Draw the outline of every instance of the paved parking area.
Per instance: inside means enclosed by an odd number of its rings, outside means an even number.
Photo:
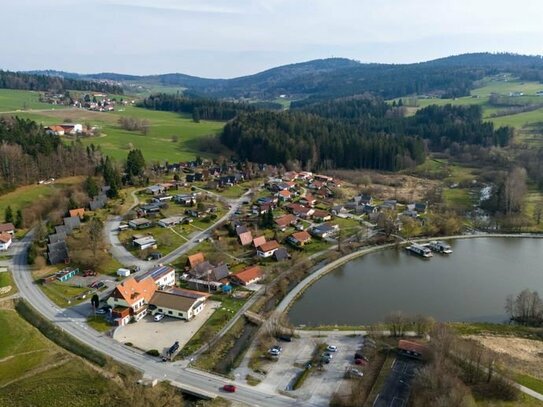
[[[415,370],[420,366],[420,362],[403,357],[397,357],[394,363],[393,367],[373,405],[375,407],[405,407],[409,398],[411,387],[411,383],[415,373]]]
[[[156,349],[161,353],[175,343],[175,341],[179,341],[181,349],[207,320],[212,315],[216,308],[220,306],[220,302],[212,301],[208,301],[203,311],[191,321],[186,321],[166,316],[165,318],[158,322],[154,321],[152,316],[148,315],[137,323],[132,323],[116,329],[113,338],[122,343],[130,342],[136,347],[146,351],[152,349]]]
[[[361,348],[362,336],[351,336],[337,332],[308,333],[299,338],[294,338],[292,342],[277,342],[284,348],[277,361],[269,363],[263,368],[269,372],[264,379],[258,386],[271,391],[287,391],[305,404],[313,406],[328,406],[331,395],[337,390],[342,383],[346,368],[353,367],[353,357],[355,352]],[[309,361],[317,344],[322,343],[338,346],[338,351],[333,354],[333,358],[330,364],[326,364],[322,370],[315,369],[300,389],[294,391],[288,390],[298,374],[302,371],[302,367]]]

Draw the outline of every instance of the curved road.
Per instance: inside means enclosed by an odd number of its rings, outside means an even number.
[[[31,271],[27,265],[27,249],[32,241],[33,233],[31,231],[22,241],[14,242],[14,250],[15,254],[12,259],[12,266],[13,276],[22,297],[41,314],[61,329],[74,337],[81,342],[103,353],[120,362],[138,369],[147,377],[170,381],[174,385],[186,390],[211,396],[219,395],[230,400],[241,402],[253,406],[268,406],[272,407],[306,405],[295,400],[269,391],[255,389],[250,386],[237,385],[238,389],[236,393],[224,393],[220,389],[228,381],[221,377],[185,367],[183,362],[165,363],[156,358],[146,355],[141,352],[123,345],[106,335],[100,333],[88,327],[84,316],[71,309],[61,309],[51,302],[33,281]]]

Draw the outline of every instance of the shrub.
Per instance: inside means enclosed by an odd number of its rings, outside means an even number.
[[[156,356],[156,357],[160,356],[160,352],[159,351],[155,349],[150,349],[152,350],[148,350],[146,353],[151,356]]]

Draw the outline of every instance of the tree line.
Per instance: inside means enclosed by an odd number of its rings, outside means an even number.
[[[139,106],[149,109],[190,114],[195,122],[201,120],[210,120],[225,121],[230,120],[237,116],[240,112],[253,112],[257,110],[257,107],[247,103],[225,101],[214,99],[210,99],[180,95],[181,94],[168,94],[163,93],[149,96],[139,103]]]
[[[110,82],[85,80],[55,76],[42,75],[7,71],[0,70],[0,88],[9,89],[60,92],[68,90],[95,91],[108,93],[123,94],[123,90],[122,86]]]

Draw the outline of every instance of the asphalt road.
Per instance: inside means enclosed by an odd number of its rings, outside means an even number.
[[[32,232],[22,240],[15,243],[16,253],[12,260],[13,275],[21,296],[32,306],[45,317],[61,329],[85,344],[107,355],[120,362],[138,369],[147,377],[170,381],[175,385],[186,390],[199,392],[210,395],[218,395],[231,400],[245,403],[251,406],[293,406],[310,405],[275,393],[255,389],[244,385],[237,385],[237,393],[226,393],[221,390],[222,386],[229,381],[221,377],[185,367],[182,362],[166,363],[162,362],[157,358],[146,355],[141,352],[118,343],[113,339],[90,328],[86,324],[85,317],[79,312],[68,309],[61,309],[51,302],[33,281],[30,270],[27,264],[27,249],[32,240]]]
[[[411,387],[411,382],[414,376],[416,368],[420,366],[420,362],[410,359],[402,357],[397,357],[394,362],[394,365],[384,384],[382,389],[374,402],[373,407],[402,407],[406,406],[409,398]]]
[[[118,230],[122,217],[119,216],[112,218],[106,222],[104,232],[106,236],[106,240],[110,243],[110,250],[113,257],[118,261],[125,266],[139,266],[141,271],[147,270],[159,264],[166,264],[171,263],[195,247],[204,239],[210,236],[210,232],[218,226],[229,219],[241,206],[246,197],[251,191],[249,190],[239,198],[234,200],[225,200],[230,207],[227,213],[212,225],[194,236],[185,243],[164,256],[160,259],[153,261],[144,261],[137,258],[128,251],[121,243],[118,238]],[[205,191],[210,194],[219,197],[219,195]]]

